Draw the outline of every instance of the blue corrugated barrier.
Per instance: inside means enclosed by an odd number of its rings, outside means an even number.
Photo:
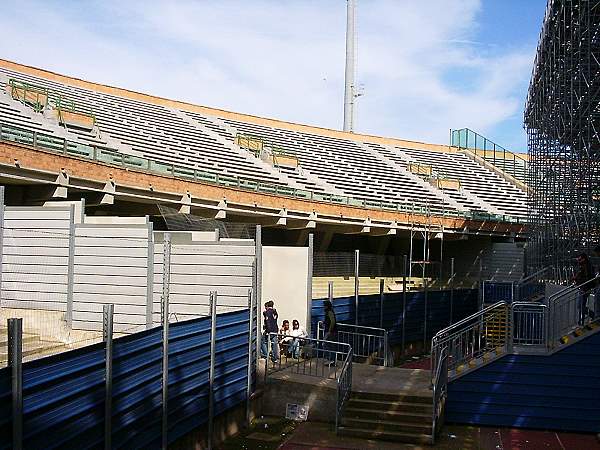
[[[23,421],[24,447],[28,449],[78,449],[102,447],[104,424],[104,343],[94,345],[23,364],[23,384],[24,414]],[[158,327],[114,340],[113,361],[112,448],[159,448],[161,437],[161,365],[162,359],[161,346],[162,328]],[[208,421],[208,395],[210,352],[210,317],[171,324],[169,331],[169,392],[168,409],[169,443]],[[214,392],[215,396],[215,414],[219,414],[245,401],[247,394],[248,342],[248,309],[218,315],[217,322]],[[11,449],[11,400],[10,367],[0,370],[0,449]]]
[[[490,364],[449,383],[445,419],[449,422],[486,425],[561,430],[600,433],[600,334],[595,334],[550,356],[508,355]]]
[[[403,322],[403,293],[388,293],[384,295],[383,308],[383,328],[388,329],[390,344],[401,344],[403,326],[405,335],[405,342],[423,341],[425,331],[425,292],[408,292],[406,296],[405,320]],[[450,311],[452,302],[452,323],[477,312],[477,297],[478,291],[474,289],[455,289],[451,303],[451,295],[449,290],[437,291],[428,291],[427,296],[427,340],[431,339],[433,335],[450,324]],[[380,294],[359,296],[358,317],[358,325],[379,327],[381,311]],[[332,299],[338,322],[355,323],[355,297],[351,296]],[[317,322],[324,319],[323,299],[312,301],[312,331],[316,330]]]

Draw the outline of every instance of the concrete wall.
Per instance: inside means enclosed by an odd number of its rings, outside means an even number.
[[[114,317],[114,326],[116,332],[137,331],[144,328],[149,321],[147,315],[147,306],[151,305],[153,258],[152,225],[146,218],[142,224],[110,224],[90,223],[75,225],[73,295],[73,329],[102,331],[102,316],[103,304],[110,303],[115,304]]]
[[[170,271],[169,313],[174,315],[174,319],[179,321],[201,316],[209,315],[209,293],[214,290],[218,292],[217,307],[218,313],[247,308],[248,302],[248,290],[253,288],[253,266],[255,258],[255,245],[253,240],[216,240],[215,233],[172,232]],[[157,231],[154,252],[154,282],[153,287],[154,323],[160,322],[161,300],[163,285],[163,256],[164,246],[163,241],[164,233]]]
[[[285,318],[290,321],[290,326],[293,319],[297,319],[303,327],[307,328],[307,322],[309,307],[307,299],[309,282],[312,282],[308,274],[309,260],[309,247],[262,246],[262,299],[260,309],[267,300],[273,300],[279,315],[279,326]]]
[[[62,311],[66,311],[68,292],[69,267],[71,263],[70,248],[70,230],[75,220],[74,208],[68,205],[60,207],[50,208],[36,207],[6,207],[3,231],[1,305],[5,307],[20,308],[32,308]]]

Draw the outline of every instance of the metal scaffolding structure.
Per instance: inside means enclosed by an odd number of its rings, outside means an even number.
[[[579,252],[589,250],[600,241],[600,103],[600,0],[549,0],[539,41],[525,108],[524,121],[528,136],[529,157],[528,182],[530,189],[528,207],[530,238],[527,264],[531,271],[548,266],[554,267],[557,280],[565,280],[569,278],[574,262],[574,256]]]

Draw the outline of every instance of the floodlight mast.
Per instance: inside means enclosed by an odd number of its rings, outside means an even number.
[[[347,18],[346,41],[345,79],[344,106],[344,116],[343,131],[353,132],[354,128],[354,107],[356,96],[355,87],[355,12],[356,0],[347,0]]]

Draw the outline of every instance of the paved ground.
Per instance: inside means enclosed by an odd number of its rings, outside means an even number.
[[[281,418],[265,417],[256,421],[251,428],[238,436],[230,439],[219,448],[223,450],[237,450],[242,449],[255,450],[390,450],[397,449],[426,450],[434,448],[448,450],[600,450],[600,442],[594,434],[557,433],[544,431],[450,425],[446,425],[435,446],[419,446],[390,442],[374,441],[336,436],[332,425],[312,422],[297,423]]]

